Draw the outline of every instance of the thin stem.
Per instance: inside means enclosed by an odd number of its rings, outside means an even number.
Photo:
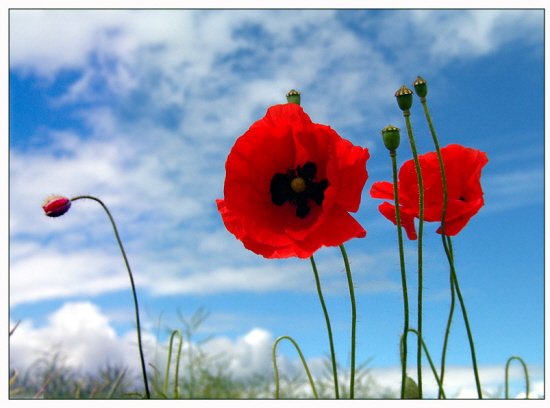
[[[450,335],[450,329],[454,313],[455,305],[456,301],[455,290],[451,273],[450,275],[451,302],[450,310],[445,333],[441,362],[441,382],[443,383],[444,379],[446,354],[448,344],[448,340]],[[443,237],[443,242],[450,264],[452,264],[453,260],[451,249],[446,242],[446,238],[451,239],[442,235]],[[441,393],[439,393],[438,398],[441,398]]]
[[[409,316],[408,295],[406,274],[405,265],[404,248],[399,207],[398,184],[398,176],[396,155],[396,151],[394,149],[390,154],[392,161],[393,184],[394,188],[394,198],[396,213],[397,230],[399,246],[399,252],[401,275],[404,304],[404,326],[402,343],[402,353],[401,357],[402,373],[401,398],[404,399],[405,395],[407,356],[407,340],[409,328]]]
[[[464,300],[461,293],[459,286],[458,280],[454,266],[454,264],[451,264],[451,278],[454,284],[459,301],[462,311],[465,325],[467,332],[471,353],[473,367],[478,395],[479,399],[482,399],[482,393],[478,370],[474,343],[472,333],[470,327],[466,309]],[[451,245],[451,241],[449,236],[449,244]],[[450,248],[452,254],[452,246]]]
[[[511,362],[515,359],[519,361],[522,365],[524,370],[525,375],[526,387],[526,399],[529,399],[529,390],[530,386],[529,377],[527,366],[523,360],[523,359],[517,356],[513,356],[508,359],[506,366],[505,373],[505,398],[509,400],[509,367]]]
[[[105,398],[108,399],[112,398],[113,395],[116,390],[117,389],[126,373],[126,367],[117,377],[114,382],[110,390],[106,396]]]
[[[418,255],[418,319],[417,328],[419,333],[417,345],[417,368],[418,382],[419,398],[422,398],[422,350],[421,346],[422,330],[423,295],[423,267],[422,263],[423,259],[423,247],[422,243],[423,239],[424,209],[424,194],[422,174],[415,143],[410,120],[410,110],[406,110],[402,113],[405,118],[409,140],[415,164],[419,190],[419,222],[418,243],[418,247],[417,251]]]
[[[276,386],[275,394],[275,398],[279,400],[279,376],[276,359],[276,348],[278,344],[281,340],[286,339],[292,342],[296,349],[299,355],[302,362],[310,383],[315,398],[317,399],[319,398],[309,369],[305,359],[297,343],[289,336],[282,336],[277,338],[273,346],[272,351],[272,361],[274,366]]]
[[[321,304],[323,311],[325,317],[329,340],[331,355],[333,375],[334,379],[335,393],[336,399],[339,399],[339,390],[338,381],[336,360],[334,347],[333,338],[329,316],[324,300],[323,296],[319,277],[315,262],[313,256],[311,256],[310,259],[315,278],[318,293]]]
[[[175,375],[174,382],[174,399],[179,397],[178,387],[179,373],[179,369],[183,339],[182,334],[180,330],[174,330],[171,335],[169,345],[167,364],[165,377],[164,390],[164,395],[168,396],[167,392],[169,380],[169,372],[171,363],[172,349],[174,336],[177,334],[179,338],[179,343],[177,356],[176,361]]]
[[[422,346],[426,354],[429,363],[436,381],[438,383],[439,391],[440,395],[442,395],[444,399],[446,396],[443,389],[442,383],[442,379],[438,378],[437,371],[431,357],[426,345],[423,339],[421,337]],[[418,336],[419,335],[417,330],[411,328],[407,330],[414,333]],[[400,341],[402,345],[404,341],[404,334],[402,334]]]
[[[350,295],[351,305],[352,320],[351,331],[351,362],[350,385],[350,399],[354,399],[355,372],[356,348],[356,322],[357,318],[356,305],[355,297],[351,271],[347,255],[343,243],[340,247],[344,261],[347,276]]]
[[[147,399],[150,399],[150,395],[147,378],[145,363],[142,346],[141,335],[141,329],[139,315],[139,310],[136,290],[130,266],[115,224],[114,220],[110,212],[103,202],[96,197],[83,195],[72,198],[71,201],[75,201],[81,199],[90,199],[96,201],[101,205],[107,214],[110,220],[126,266],[129,275],[135,308],[136,322],[138,345],[140,356],[143,378],[146,396]]]
[[[441,226],[440,230],[443,244],[451,269],[454,267],[452,253],[446,240],[445,233],[445,222],[448,199],[448,194],[445,170],[437,135],[429,111],[425,97],[421,97],[420,100],[423,107],[424,113],[429,126],[432,137],[438,158],[441,176],[442,177],[443,197],[443,202],[441,220]],[[452,320],[455,304],[455,293],[451,278],[451,305],[446,330],[442,354],[441,371],[441,381],[443,382],[445,367],[445,363],[446,353]],[[441,397],[441,392],[438,396]]]

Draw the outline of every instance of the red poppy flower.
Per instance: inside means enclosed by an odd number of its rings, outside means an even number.
[[[480,181],[482,168],[488,161],[485,153],[471,148],[467,148],[457,144],[452,144],[441,149],[447,183],[447,191],[448,197],[445,218],[445,236],[456,236],[468,222],[472,216],[476,214],[484,204],[482,187]],[[417,237],[413,218],[419,218],[419,192],[418,183],[414,161],[410,160],[403,164],[399,172],[398,190],[401,222],[406,231],[408,238],[414,241]],[[443,187],[438,158],[435,151],[419,156],[424,188],[424,221],[441,221],[443,206]],[[393,183],[385,182],[375,182],[372,187],[370,193],[373,198],[394,200]],[[386,202],[379,206],[379,211],[396,225],[395,206]],[[439,228],[436,232],[441,233]]]
[[[366,232],[348,212],[356,212],[359,208],[362,190],[367,180],[366,161],[370,157],[368,150],[354,145],[342,138],[329,126],[314,124],[299,105],[290,103],[269,108],[264,118],[253,124],[245,134],[238,138],[226,161],[226,175],[223,200],[215,200],[226,228],[250,250],[267,258],[309,257],[322,246],[337,246],[352,238],[365,236]]]

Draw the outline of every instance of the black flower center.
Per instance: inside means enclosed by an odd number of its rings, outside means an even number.
[[[300,218],[305,218],[310,211],[310,201],[314,200],[317,205],[321,206],[324,199],[324,192],[328,186],[328,180],[315,181],[316,165],[311,162],[307,162],[302,166],[298,165],[296,169],[289,168],[285,174],[281,173],[275,174],[271,180],[270,185],[270,193],[273,204],[280,206],[288,202],[296,206],[296,216]]]

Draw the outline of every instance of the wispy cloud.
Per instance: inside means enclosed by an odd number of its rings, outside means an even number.
[[[11,10],[10,15],[10,73],[43,91],[49,108],[62,113],[54,128],[42,126],[32,134],[18,135],[24,142],[12,144],[10,154],[10,302],[13,307],[49,299],[71,299],[128,290],[128,280],[108,219],[96,202],[76,201],[68,214],[56,220],[44,216],[39,205],[52,193],[74,196],[87,193],[101,198],[112,210],[137,280],[147,299],[178,294],[212,294],[233,292],[266,293],[270,291],[313,292],[312,277],[308,262],[268,262],[246,251],[224,228],[213,201],[223,194],[224,162],[234,141],[273,104],[283,102],[285,93],[295,87],[304,94],[303,102],[314,122],[330,124],[345,137],[374,149],[372,138],[391,118],[402,119],[395,113],[393,95],[400,83],[409,83],[420,66],[441,79],[448,64],[488,55],[513,41],[540,42],[541,14],[508,10],[458,11],[377,11],[376,18],[369,18],[369,11],[295,10],[140,10]],[[96,329],[98,344],[105,344],[112,356],[125,354],[136,333],[112,337],[113,324],[94,304],[67,304],[53,315],[44,327],[26,319],[11,340],[12,362],[26,364],[47,345],[67,340],[67,349],[73,348],[81,334]],[[358,293],[399,291],[396,255],[381,245],[352,260]],[[495,196],[509,208],[525,204],[525,192],[540,193],[542,172],[525,169],[483,178],[487,196]],[[342,262],[336,249],[316,256],[327,296],[347,290],[341,278]],[[219,344],[240,356],[253,355],[273,338],[265,328],[258,327],[239,338],[219,340]],[[64,322],[83,321],[84,316],[96,325],[64,337]],[[85,365],[98,355],[94,344],[70,361]],[[244,356],[233,367],[246,367]],[[132,348],[127,361],[135,361]],[[369,220],[372,230],[379,225]],[[266,361],[258,357],[258,367]]]

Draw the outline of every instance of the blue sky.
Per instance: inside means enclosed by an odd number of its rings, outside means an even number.
[[[367,231],[367,237],[347,242],[358,303],[358,361],[370,360],[376,379],[385,386],[398,387],[398,340],[402,329],[403,311],[395,227],[376,210],[381,201],[369,198],[371,183],[391,179],[390,159],[379,134],[389,123],[402,129],[403,142],[397,154],[400,163],[411,158],[401,112],[395,103],[394,92],[403,84],[410,86],[419,74],[429,82],[428,102],[441,145],[457,143],[486,152],[489,160],[482,173],[486,204],[453,241],[457,271],[473,331],[484,388],[494,391],[503,386],[504,366],[509,356],[520,355],[532,369],[535,395],[543,395],[544,331],[544,12],[539,10],[10,10],[9,86],[10,324],[22,320],[10,343],[10,365],[26,367],[43,351],[62,343],[70,364],[87,370],[114,359],[138,369],[132,303],[128,277],[107,217],[95,202],[77,201],[66,215],[57,219],[45,218],[40,207],[47,195],[92,195],[104,200],[114,216],[134,273],[145,334],[152,357],[159,318],[170,329],[183,328],[178,313],[189,319],[201,306],[210,313],[198,336],[216,335],[210,349],[229,353],[235,373],[270,372],[270,346],[279,335],[292,335],[314,366],[329,351],[324,321],[308,259],[267,260],[248,251],[223,226],[214,201],[223,196],[224,162],[236,138],[293,88],[302,93],[302,106],[314,122],[330,125],[343,137],[370,150],[369,175],[357,219]],[[438,362],[449,305],[448,268],[435,223],[425,226],[424,338]],[[315,254],[335,334],[338,358],[345,366],[349,354],[350,310],[344,268],[338,248],[323,248]],[[448,353],[449,387],[464,396],[474,396],[468,346],[461,314],[457,310]],[[420,104],[415,99],[410,112],[419,152],[434,150]],[[406,244],[411,302],[416,299],[416,242]],[[282,346],[290,367],[298,362],[291,347]],[[521,393],[522,380],[515,383],[515,394]],[[416,326],[416,312],[413,308],[411,322]],[[412,357],[410,375],[416,376]]]

